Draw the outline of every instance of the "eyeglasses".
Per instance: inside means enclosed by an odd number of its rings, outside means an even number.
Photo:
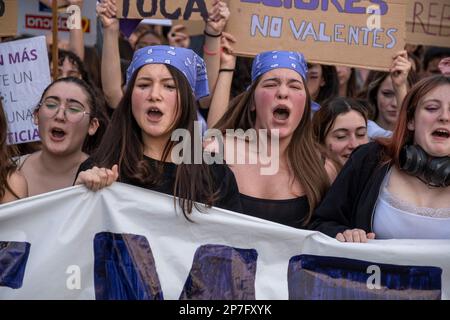
[[[82,120],[85,115],[90,115],[90,113],[86,112],[84,106],[79,102],[75,101],[67,100],[64,107],[64,115],[67,120],[72,123],[76,123]],[[47,118],[52,118],[56,116],[59,112],[59,111],[62,106],[62,102],[50,99],[38,104],[43,116]]]

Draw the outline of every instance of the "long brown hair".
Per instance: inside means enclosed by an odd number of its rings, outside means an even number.
[[[409,130],[407,127],[408,123],[414,119],[415,113],[420,100],[431,91],[436,88],[443,85],[450,85],[450,76],[437,75],[422,79],[412,87],[406,96],[401,107],[399,118],[397,122],[396,127],[393,133],[392,139],[377,139],[376,141],[385,147],[385,151],[382,159],[382,163],[388,163],[392,161],[399,169],[400,166],[400,153],[403,147],[403,146],[414,143],[414,131]]]
[[[15,192],[12,189],[8,182],[8,178],[13,174],[17,167],[15,163],[12,158],[17,155],[15,146],[7,146],[7,121],[2,104],[2,99],[0,99],[0,201],[4,197],[7,191],[13,195],[14,197],[19,198]]]
[[[148,162],[144,160],[144,147],[142,139],[142,131],[132,113],[132,94],[139,70],[136,70],[128,85],[123,97],[113,115],[99,148],[92,157],[96,165],[109,168],[115,164],[119,165],[119,181],[124,181],[125,177],[131,184],[154,186],[158,185],[163,178],[162,165],[156,166],[150,166]],[[218,190],[214,190],[214,183],[210,166],[204,163],[200,164],[181,164],[177,165],[173,194],[175,197],[179,197],[179,203],[185,216],[189,220],[188,214],[192,212],[193,206],[200,209],[194,201],[201,202],[211,207],[217,199]],[[179,96],[176,107],[178,118],[172,127],[172,131],[179,128],[186,129],[193,138],[194,136],[194,123],[197,119],[197,104],[191,88],[183,74],[172,66],[166,65],[174,80]],[[170,140],[166,143],[161,159],[155,159],[163,161],[169,158],[169,153],[177,143]],[[191,154],[194,155],[194,143],[191,143]]]
[[[293,169],[295,178],[303,187],[305,190],[309,205],[309,213],[303,224],[307,225],[312,215],[314,209],[321,201],[330,184],[329,179],[319,152],[320,148],[314,140],[312,129],[311,116],[311,103],[310,94],[306,86],[305,79],[302,78],[306,94],[306,103],[303,115],[299,125],[295,130],[287,149],[289,165]],[[256,117],[256,111],[250,109],[255,103],[255,90],[261,80],[261,76],[253,82],[249,89],[236,97],[231,102],[227,111],[218,122],[216,126],[219,130],[223,131],[227,129],[241,129],[246,130],[254,128]]]

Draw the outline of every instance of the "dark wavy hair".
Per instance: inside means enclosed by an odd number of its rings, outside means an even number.
[[[152,167],[144,158],[144,147],[142,139],[142,131],[132,113],[132,95],[139,69],[134,74],[128,85],[123,97],[112,117],[110,125],[106,131],[100,146],[92,157],[94,164],[101,167],[111,168],[114,164],[118,164],[119,170],[119,181],[138,185],[155,186],[161,183],[163,176],[162,165]],[[177,165],[173,194],[175,203],[178,196],[180,206],[185,217],[190,220],[188,215],[192,212],[193,206],[200,210],[200,206],[193,202],[200,202],[212,207],[218,197],[218,192],[215,188],[210,166],[204,163],[200,164],[182,164]],[[166,65],[174,80],[179,97],[176,107],[178,118],[172,126],[172,131],[179,128],[186,129],[194,138],[194,128],[197,117],[198,104],[186,79],[182,73],[170,65]],[[178,143],[170,140],[166,143],[163,153],[161,161],[168,159],[170,151]],[[194,143],[191,143],[191,154],[194,154]]]

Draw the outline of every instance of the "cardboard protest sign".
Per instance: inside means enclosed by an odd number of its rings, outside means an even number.
[[[17,34],[17,27],[18,11],[17,0],[0,0],[0,36],[9,36]]]
[[[234,47],[236,53],[240,55],[252,56],[262,51],[275,50],[292,50],[304,53],[308,61],[326,64],[336,64],[387,71],[391,65],[393,55],[404,48],[406,4],[406,0],[398,0],[386,1],[379,0],[343,1],[316,0],[312,1],[287,1],[238,0],[229,2],[231,16],[228,22],[226,31],[234,35],[238,41]]]
[[[8,124],[8,144],[16,144],[40,140],[37,127],[33,124],[33,111],[38,103],[43,91],[51,82],[47,48],[45,38],[46,37],[42,36],[23,40],[0,43],[0,95],[2,98]]]
[[[36,35],[38,36],[51,33],[52,29],[52,10],[38,0],[19,1],[19,33],[26,34]],[[96,13],[96,1],[84,1],[81,13],[81,27],[84,33],[84,40],[86,45],[91,46],[95,45],[96,41],[97,22]],[[68,21],[71,17],[71,13],[66,13],[66,7],[58,8],[58,39],[69,40],[69,28]]]
[[[183,25],[185,28],[181,31],[191,36],[195,36],[203,34],[203,33],[205,26],[205,22],[202,20],[178,20],[158,19],[145,19],[140,22],[143,23],[154,25],[170,26]]]
[[[118,12],[117,14],[119,18],[126,18],[130,19],[145,18],[179,20],[206,20],[208,17],[208,9],[212,7],[212,0],[134,0],[118,0],[117,3]]]
[[[450,47],[450,0],[411,0],[408,4],[406,27],[406,42],[412,44],[435,46],[446,47]]]

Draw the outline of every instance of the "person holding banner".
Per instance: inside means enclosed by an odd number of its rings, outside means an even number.
[[[416,239],[450,239],[450,76],[437,75],[422,80],[412,87],[403,101],[396,127],[392,139],[379,139],[357,149],[349,159],[320,205],[315,211],[311,228],[322,232],[343,242],[365,242],[369,239],[397,239],[401,238]]]
[[[310,219],[313,210],[320,202],[337,171],[331,161],[320,155],[319,148],[313,138],[311,119],[311,98],[305,80],[307,76],[307,65],[304,57],[301,53],[284,51],[271,51],[261,53],[254,58],[252,70],[252,84],[245,92],[233,99],[222,117],[215,126],[223,132],[228,129],[257,130],[257,140],[269,139],[267,150],[279,149],[275,157],[279,164],[278,170],[267,175],[261,174],[262,162],[241,164],[225,158],[236,178],[243,209],[243,213],[298,228],[304,228]],[[232,79],[220,77],[216,86],[224,86]],[[227,101],[225,97],[213,97],[215,102]],[[278,135],[279,145],[271,140],[272,135]],[[226,140],[225,148],[232,148],[233,142]]]
[[[50,84],[44,91],[37,107],[34,112],[34,121],[38,125],[42,146],[41,150],[31,154],[25,155],[20,158],[20,170],[27,180],[29,196],[32,196],[72,186],[75,179],[78,168],[89,156],[83,150],[92,150],[90,145],[98,139],[99,129],[98,113],[102,111],[97,104],[95,91],[82,80],[74,77],[59,79]]]
[[[368,101],[371,108],[370,119],[368,122],[368,133],[369,139],[373,139],[377,137],[390,137],[397,121],[399,112],[399,108],[407,92],[408,88],[412,86],[417,80],[416,74],[411,70],[412,64],[408,59],[406,51],[399,51],[393,58],[393,62],[389,73],[380,71],[371,71],[368,76],[365,87],[361,93],[361,97],[364,96]]]
[[[361,145],[369,142],[367,134],[367,121],[368,117],[366,107],[355,99],[339,97],[331,100],[321,107],[322,108],[313,115],[313,129],[316,139],[327,151],[331,158],[336,160],[342,167],[346,163],[354,149]]]
[[[205,65],[203,60],[191,50],[166,46],[151,46],[137,50],[127,71],[127,89],[113,116],[99,149],[80,168],[76,184],[84,184],[93,191],[108,186],[115,180],[179,197],[180,206],[186,218],[192,211],[195,202],[203,203],[209,206],[216,206],[239,212],[241,208],[235,178],[229,168],[224,164],[215,164],[209,165],[202,161],[198,163],[189,156],[195,153],[195,145],[202,147],[202,141],[193,140],[198,136],[197,117],[198,100],[209,94]],[[177,143],[173,138],[175,130],[182,132],[183,142]],[[175,153],[183,145],[183,159],[175,159]],[[185,141],[190,141],[189,150],[184,149]]]
[[[27,197],[28,193],[27,184],[25,179],[21,173],[17,171],[17,167],[16,163],[12,158],[17,155],[15,151],[15,146],[7,146],[7,120],[3,108],[2,101],[0,98],[0,204],[6,203],[15,200],[22,198]]]

